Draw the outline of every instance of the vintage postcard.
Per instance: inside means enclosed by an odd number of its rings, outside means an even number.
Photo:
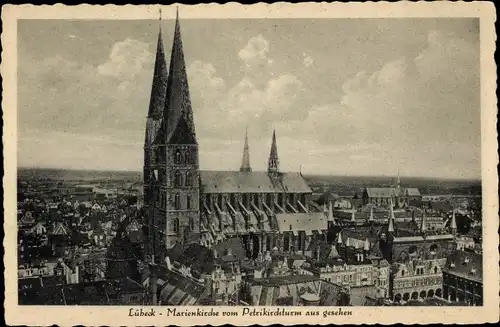
[[[216,4],[207,5],[101,6],[3,6],[2,60],[5,176],[4,221],[6,322],[11,325],[108,325],[112,326],[258,324],[478,323],[499,321],[499,282],[496,112],[495,11],[491,2],[390,3]]]

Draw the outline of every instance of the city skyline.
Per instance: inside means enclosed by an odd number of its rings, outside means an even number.
[[[248,127],[251,163],[253,170],[265,170],[270,147],[272,128],[276,128],[282,171],[302,171],[306,174],[395,176],[399,168],[402,176],[458,178],[480,178],[479,65],[479,28],[477,19],[419,19],[417,25],[414,19],[320,19],[282,20],[182,20],[181,26],[197,135],[200,145],[200,168],[204,170],[237,170],[241,162],[245,127]],[[125,170],[140,171],[142,159],[142,147],[159,21],[148,20],[128,23],[108,21],[90,22],[66,21],[36,22],[36,32],[29,26],[35,22],[23,21],[19,23],[19,154],[19,166],[70,169]],[[165,50],[169,53],[173,32],[173,20],[161,22]],[[338,31],[331,36],[317,37],[332,30]],[[46,46],[55,40],[59,46]]]

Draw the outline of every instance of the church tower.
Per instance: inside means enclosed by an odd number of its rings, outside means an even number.
[[[268,161],[268,173],[272,174],[276,174],[279,173],[279,161],[277,147],[275,130],[273,130],[272,142],[271,147],[270,153]]]
[[[250,158],[248,140],[248,132],[246,129],[245,136],[245,141],[243,153],[242,162],[240,169],[240,172],[251,172],[252,170],[250,164]]]
[[[159,185],[155,176],[155,172],[162,163],[158,152],[158,148],[156,144],[159,130],[162,123],[163,116],[163,112],[165,105],[168,73],[163,44],[161,25],[159,29],[151,93],[146,126],[144,149],[143,182],[144,210],[146,219],[143,223],[149,232],[145,246],[146,253],[151,259],[157,251],[158,253],[158,243],[159,237],[157,228],[158,224],[158,211],[156,198],[159,191]]]
[[[197,241],[199,230],[199,182],[198,159],[198,144],[196,139],[193,115],[190,98],[180,29],[179,18],[177,13],[168,74],[160,33],[150,109],[151,116],[159,119],[148,118],[148,123],[146,135],[155,135],[149,152],[145,151],[145,173],[144,177],[145,191],[149,199],[148,217],[148,254],[153,257],[156,263],[164,262],[166,249],[173,247],[177,242],[182,243]]]
[[[177,243],[188,243],[198,241],[199,229],[199,164],[198,143],[196,138],[193,114],[191,103],[182,42],[178,12],[177,12],[167,85],[166,98],[163,121],[163,141],[166,147],[165,168],[163,181],[164,188],[161,194],[165,194],[164,203],[166,225],[162,228],[165,234],[165,248],[171,248]]]

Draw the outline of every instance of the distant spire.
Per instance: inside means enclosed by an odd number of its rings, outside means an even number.
[[[427,231],[426,216],[425,211],[424,211],[422,216],[421,227],[421,232],[424,233]]]
[[[352,212],[351,217],[351,222],[355,222],[356,221],[355,217],[356,213],[356,209],[353,208],[351,214]]]
[[[455,210],[453,210],[451,224],[450,226],[452,230],[456,230],[457,228],[456,218],[455,214]]]
[[[245,135],[245,141],[243,153],[242,163],[240,168],[240,172],[251,172],[252,170],[250,164],[250,158],[248,140],[248,132],[246,128]]]
[[[328,221],[333,223],[334,224],[335,224],[335,220],[333,214],[333,210],[332,203],[330,200],[329,204],[328,213]]]
[[[345,243],[345,247],[349,247],[350,245],[350,240],[348,236]]]
[[[399,189],[400,185],[400,170],[398,167],[397,174],[397,186]]]
[[[274,173],[279,172],[279,161],[277,148],[276,139],[276,134],[274,129],[273,132],[271,148],[268,163],[268,172],[270,173]]]
[[[373,206],[371,206],[370,209],[370,214],[369,221],[373,222],[374,221],[373,210]]]
[[[391,197],[390,206],[390,214],[389,219],[388,232],[394,233],[394,219],[393,202]]]

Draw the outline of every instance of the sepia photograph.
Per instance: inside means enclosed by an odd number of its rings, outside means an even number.
[[[239,316],[288,316],[288,307],[313,307],[322,318],[355,314],[357,307],[483,307],[487,304],[486,260],[498,269],[498,257],[489,257],[485,245],[485,226],[498,227],[498,214],[491,211],[492,225],[485,223],[485,177],[497,185],[495,169],[497,156],[485,157],[485,119],[496,122],[496,108],[483,106],[482,25],[479,16],[341,17],[248,16],[217,18],[190,15],[192,6],[149,6],[142,17],[18,18],[15,22],[16,71],[14,119],[15,179],[12,216],[5,216],[5,229],[15,240],[12,268],[17,286],[14,305],[19,309],[42,306],[122,306],[123,316],[177,316],[189,307],[204,316],[220,307],[239,309]]]

